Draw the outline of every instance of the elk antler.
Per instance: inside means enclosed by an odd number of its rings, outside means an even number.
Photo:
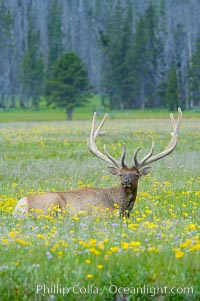
[[[172,152],[175,148],[177,144],[178,137],[178,133],[180,126],[182,118],[182,113],[181,108],[178,108],[178,117],[177,122],[171,112],[170,117],[172,124],[173,130],[171,139],[169,143],[165,149],[160,153],[154,156],[152,156],[154,151],[154,142],[152,142],[152,145],[149,153],[139,162],[138,163],[137,155],[140,149],[141,148],[137,148],[133,155],[135,166],[140,169],[141,168],[154,162],[166,156]]]
[[[90,137],[88,140],[88,147],[91,153],[93,153],[93,154],[107,163],[113,165],[119,169],[122,167],[125,167],[124,160],[125,160],[126,150],[126,146],[124,143],[121,158],[121,160],[119,161],[112,157],[107,150],[105,143],[103,147],[104,151],[104,154],[100,151],[98,149],[95,142],[97,136],[101,136],[106,134],[106,132],[101,130],[108,116],[108,114],[105,114],[101,122],[96,130],[95,131],[96,117],[96,112],[94,112],[91,130]]]

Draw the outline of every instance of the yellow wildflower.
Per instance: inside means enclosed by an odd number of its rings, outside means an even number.
[[[182,258],[184,256],[184,252],[180,250],[179,250],[175,253],[175,257],[178,258]]]

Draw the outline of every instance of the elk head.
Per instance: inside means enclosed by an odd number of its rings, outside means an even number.
[[[93,118],[91,131],[90,136],[88,140],[88,147],[90,151],[96,156],[108,164],[108,170],[114,175],[118,175],[121,180],[121,184],[124,189],[130,192],[137,191],[137,187],[139,178],[148,174],[151,168],[149,165],[158,160],[170,154],[175,148],[177,144],[178,134],[181,122],[182,116],[182,112],[180,108],[178,110],[178,117],[177,122],[172,114],[170,114],[171,123],[172,123],[173,130],[170,142],[167,146],[162,152],[158,154],[153,156],[154,150],[154,141],[148,154],[139,161],[137,157],[139,152],[141,148],[136,149],[133,155],[133,163],[131,167],[129,167],[125,164],[126,148],[125,143],[123,146],[121,158],[119,161],[112,157],[108,151],[106,145],[103,146],[104,153],[98,150],[95,142],[97,136],[102,136],[106,134],[106,132],[101,130],[109,114],[106,114],[99,125],[95,131],[96,113],[94,113]]]
[[[154,148],[154,144],[153,142],[149,153],[144,158],[139,161],[137,157],[140,148],[136,149],[133,155],[133,161],[132,166],[128,167],[125,163],[126,149],[126,145],[123,144],[122,154],[119,161],[112,157],[107,150],[106,145],[104,145],[103,152],[99,151],[95,142],[97,136],[105,135],[105,132],[101,131],[102,128],[108,115],[106,114],[96,130],[95,128],[96,118],[96,113],[94,113],[90,137],[88,140],[88,146],[90,151],[96,156],[107,163],[109,171],[114,175],[118,175],[121,180],[121,184],[116,187],[105,189],[91,187],[87,187],[63,192],[49,192],[26,197],[21,199],[17,204],[14,212],[15,216],[19,211],[23,214],[27,212],[31,209],[39,209],[46,210],[50,207],[55,205],[62,209],[66,206],[70,205],[77,212],[90,209],[97,206],[108,208],[112,211],[115,210],[117,204],[121,216],[126,216],[128,217],[133,207],[137,194],[138,181],[140,177],[148,174],[150,170],[150,164],[170,154],[175,148],[177,143],[178,133],[182,117],[181,109],[179,107],[178,112],[178,118],[176,122],[173,115],[170,114],[173,130],[172,136],[170,141],[166,148],[159,154],[153,156]]]

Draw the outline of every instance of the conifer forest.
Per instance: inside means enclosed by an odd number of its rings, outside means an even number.
[[[184,109],[199,107],[200,101],[200,0],[194,0],[42,0],[0,0],[0,106],[5,109],[18,106],[23,107],[31,106],[37,109],[42,97],[46,95],[45,88],[50,76],[52,67],[65,52],[74,52],[81,59],[87,70],[90,88],[90,93],[101,95],[102,103],[112,109],[125,109],[163,107],[173,110],[180,106]]]

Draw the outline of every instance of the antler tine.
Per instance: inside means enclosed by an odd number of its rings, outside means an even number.
[[[139,167],[140,164],[139,163],[137,159],[137,155],[138,153],[141,149],[139,146],[134,152],[133,157],[134,161],[134,165],[135,167]]]
[[[121,166],[119,162],[110,155],[105,144],[103,145],[104,151],[106,155],[116,167],[120,168]]]
[[[141,167],[148,165],[166,156],[172,152],[175,148],[177,144],[178,138],[177,134],[172,141],[171,143],[171,140],[169,144],[161,153],[154,156],[148,160],[145,161]]]
[[[105,114],[101,122],[96,130],[95,131],[96,119],[96,112],[94,112],[91,130],[90,137],[87,141],[88,143],[88,147],[91,153],[92,153],[99,158],[107,163],[113,165],[114,163],[115,167],[119,168],[121,167],[120,162],[119,162],[112,157],[108,152],[106,148],[106,146],[104,146],[104,150],[105,154],[104,154],[98,150],[96,145],[95,143],[96,137],[101,135],[105,135],[105,132],[101,131],[102,128],[108,116],[108,114]]]
[[[176,123],[173,113],[170,113],[170,117],[173,128],[173,131],[176,125]]]
[[[95,140],[97,136],[105,135],[106,133],[105,131],[101,131],[101,129],[103,126],[105,122],[108,117],[108,114],[106,113],[103,118],[101,122],[95,132],[96,116],[96,112],[94,112],[92,126],[91,134],[93,130]]]
[[[172,152],[175,148],[177,144],[178,138],[178,133],[180,126],[182,118],[182,113],[181,108],[178,108],[178,115],[177,122],[175,119],[173,114],[170,114],[170,118],[172,123],[173,131],[171,139],[169,143],[165,149],[159,154],[156,155],[152,157],[153,152],[154,148],[154,144],[152,142],[152,146],[150,151],[148,155],[143,158],[139,164],[139,167],[142,167],[152,163],[166,156]]]
[[[172,136],[172,137],[177,135],[179,130],[182,118],[182,112],[179,106],[178,111],[178,118],[176,123],[176,121],[173,114],[171,112],[170,116],[172,124],[173,130],[172,134],[171,132]],[[168,147],[173,143],[173,139],[172,138],[168,146]]]
[[[174,134],[176,134],[177,135],[181,124],[182,116],[183,116],[180,106],[178,109],[178,117],[176,125],[176,128],[174,130]]]
[[[178,114],[177,123],[174,117],[173,113],[170,113],[170,117],[172,124],[173,130],[172,134],[171,132],[172,137],[168,145],[162,153],[168,149],[173,146],[175,141],[176,141],[177,144],[177,141],[178,137],[177,137],[179,129],[181,124],[182,116],[182,112],[180,108],[179,106],[178,110]],[[176,146],[175,144],[174,148]]]
[[[124,142],[123,146],[121,158],[120,160],[121,164],[122,167],[126,167],[125,163],[126,149],[126,145]]]
[[[152,141],[152,143],[151,148],[149,152],[141,161],[139,165],[142,166],[143,166],[144,163],[153,155],[154,149],[154,144],[155,146],[154,141]]]

